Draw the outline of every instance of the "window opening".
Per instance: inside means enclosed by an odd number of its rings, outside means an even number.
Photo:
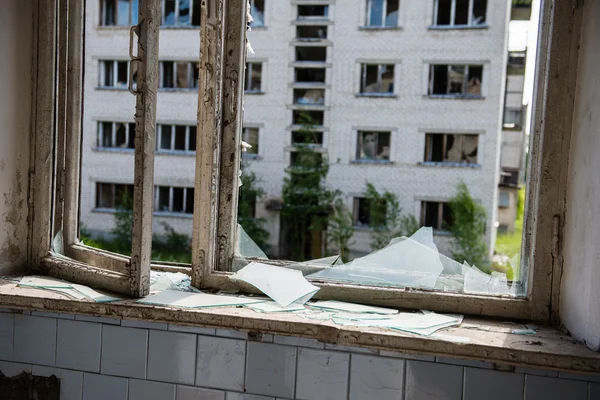
[[[244,153],[245,156],[255,156],[259,154],[259,128],[255,128],[243,127],[243,135],[242,140],[247,143],[252,147],[247,149]]]
[[[252,27],[263,27],[265,24],[264,18],[265,8],[265,0],[250,0],[251,8],[251,13],[253,20],[250,25]]]
[[[327,56],[327,47],[296,47],[296,62],[326,62]]]
[[[444,202],[439,202],[423,201],[421,204],[421,224],[427,227],[431,227],[435,230],[440,231],[446,231],[452,226],[452,213],[449,204]]]
[[[297,26],[296,30],[296,36],[298,40],[315,41],[322,40],[327,38],[327,26]]]
[[[183,27],[200,26],[200,6],[201,0],[162,0],[162,14],[161,25],[168,27]]]
[[[481,26],[486,24],[487,0],[436,0],[434,12],[434,25],[441,27],[454,27]]]
[[[258,63],[246,63],[245,80],[245,92],[261,92],[262,78],[262,63]]]
[[[478,135],[450,134],[426,134],[425,162],[458,163],[473,164],[477,164],[478,142]]]
[[[481,97],[481,88],[483,76],[483,67],[476,65],[430,65],[430,82],[429,95],[442,95],[456,97]]]
[[[100,0],[100,26],[128,26],[137,24],[138,4],[138,0]]]
[[[298,8],[298,19],[310,18],[319,19],[324,19],[328,18],[328,5],[299,5]]]
[[[369,160],[376,161],[374,160],[390,161],[390,132],[378,132],[358,131],[357,151],[356,158],[358,160]]]
[[[362,68],[361,93],[369,94],[370,93],[377,93],[381,94],[386,93],[394,93],[394,65],[378,65],[362,64]]]
[[[324,97],[325,95],[325,89],[294,89],[294,103],[301,105],[324,105],[325,101]]]
[[[326,72],[326,68],[295,68],[295,81],[298,83],[325,83]]]
[[[367,0],[367,21],[366,25],[369,27],[394,27],[398,26],[398,20],[399,0]]]
[[[194,189],[185,187],[160,186],[156,186],[155,192],[156,198],[156,204],[155,211],[164,213],[193,214],[193,197]]]
[[[300,125],[305,124],[308,117],[310,120],[312,125],[318,126],[322,126],[324,122],[324,111],[304,110],[293,110],[293,114],[292,123],[295,125]]]
[[[321,147],[323,144],[323,132],[313,131],[305,132],[307,131],[292,131],[292,144],[298,144],[307,145],[315,147]]]

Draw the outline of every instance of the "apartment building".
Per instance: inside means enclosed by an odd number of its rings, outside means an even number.
[[[354,254],[370,252],[371,230],[363,192],[368,181],[381,191],[395,192],[405,213],[413,214],[422,224],[435,228],[437,245],[448,248],[447,223],[451,223],[447,202],[453,197],[457,183],[465,181],[473,197],[487,209],[486,239],[492,251],[496,231],[502,115],[505,94],[508,25],[511,2],[494,0],[354,0],[341,4],[332,0],[250,0],[255,20],[249,36],[255,52],[248,57],[243,138],[254,147],[244,155],[250,169],[256,173],[266,194],[256,202],[256,216],[266,219],[272,256],[281,252],[282,219],[279,210],[285,169],[294,162],[294,153],[303,115],[309,114],[315,125],[314,146],[329,163],[328,185],[343,192],[347,208],[353,210],[356,229],[351,248]],[[135,100],[127,90],[128,80],[135,80],[135,64],[128,63],[129,25],[135,22],[135,0],[87,2],[84,137],[81,221],[90,232],[107,232],[112,228],[114,208],[133,182],[132,128]],[[191,233],[197,93],[195,89],[199,43],[198,0],[164,0],[160,42],[160,81],[158,93],[155,216],[153,229],[160,233],[160,222],[166,222],[178,231]]]

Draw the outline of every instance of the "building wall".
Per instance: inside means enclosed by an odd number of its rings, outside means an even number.
[[[2,54],[0,58],[0,136],[0,199],[0,271],[0,275],[9,274],[19,267],[25,267],[27,259],[27,239],[29,160],[29,152],[31,125],[32,55],[32,31],[33,15],[31,2],[8,1],[3,3],[0,18],[0,47]]]
[[[371,399],[433,399],[464,400],[497,399],[592,400],[600,397],[600,381],[597,376],[572,374],[554,371],[495,365],[485,361],[463,360],[430,355],[418,355],[325,344],[309,339],[272,335],[253,335],[240,331],[172,325],[105,318],[34,312],[30,315],[4,310],[0,314],[0,371],[7,376],[14,376],[24,371],[40,376],[58,376],[61,381],[61,400],[103,399],[120,400],[270,400],[301,399],[305,400],[346,399],[358,400]]]

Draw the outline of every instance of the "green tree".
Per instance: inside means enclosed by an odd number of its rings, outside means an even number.
[[[264,218],[256,218],[255,213],[256,201],[266,194],[263,189],[259,186],[259,180],[255,173],[249,170],[247,161],[242,163],[241,186],[239,191],[238,208],[238,222],[244,230],[261,249],[266,253],[268,249],[268,243],[269,233],[263,228],[266,221]]]
[[[291,225],[291,257],[297,261],[303,261],[311,256],[311,252],[308,248],[314,238],[326,229],[328,217],[331,211],[333,203],[339,192],[330,190],[326,184],[326,178],[329,170],[329,166],[326,157],[315,150],[313,145],[315,136],[314,122],[308,114],[302,114],[301,119],[301,128],[296,137],[295,150],[292,154],[292,165],[286,169],[282,190],[283,205],[281,213]]]
[[[455,196],[450,201],[451,218],[452,222],[448,228],[454,240],[452,256],[456,261],[461,262],[465,261],[480,268],[486,268],[489,263],[487,245],[485,241],[485,231],[487,215],[485,208],[473,199],[465,183],[461,181],[457,186],[457,191]]]
[[[374,233],[371,245],[374,250],[380,249],[388,245],[393,238],[404,236],[410,236],[420,228],[420,226],[414,215],[404,214],[399,202],[397,195],[388,191],[381,193],[375,188],[373,184],[367,182],[364,195],[368,202],[369,206],[370,225]]]
[[[114,247],[117,252],[130,255],[132,243],[133,201],[131,194],[126,190],[122,190],[116,194],[116,211],[114,215],[114,225],[111,232],[114,236]]]
[[[355,230],[352,212],[348,211],[342,200],[339,198],[335,201],[334,212],[328,217],[327,233],[329,245],[336,249],[337,252],[343,261],[348,261],[348,257],[350,242]]]

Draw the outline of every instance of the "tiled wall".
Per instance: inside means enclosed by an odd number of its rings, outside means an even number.
[[[9,377],[25,371],[42,376],[57,375],[61,380],[61,400],[268,400],[283,399],[328,400],[346,399],[357,400],[470,399],[583,400],[600,399],[600,377],[518,368],[513,372],[496,371],[493,364],[482,361],[469,361],[440,357],[413,355],[324,344],[313,340],[273,335],[254,335],[239,331],[191,327],[64,314],[4,311],[0,315],[0,370]]]

